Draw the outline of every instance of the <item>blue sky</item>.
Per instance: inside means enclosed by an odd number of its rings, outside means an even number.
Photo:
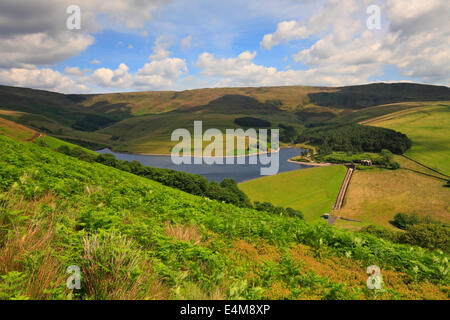
[[[65,92],[104,92],[150,90],[179,90],[204,87],[231,86],[307,85],[336,86],[376,82],[408,81],[449,85],[450,45],[448,19],[450,8],[449,1],[433,0],[425,4],[418,0],[302,0],[250,0],[246,1],[160,0],[139,1],[129,0],[80,0],[76,1],[56,0],[37,1],[25,0],[4,0],[0,5],[0,45],[4,58],[0,66],[0,83]],[[65,26],[67,5],[76,3],[80,7],[81,30],[68,30]],[[378,27],[369,27],[367,20],[380,23]],[[367,9],[375,5],[375,12]]]

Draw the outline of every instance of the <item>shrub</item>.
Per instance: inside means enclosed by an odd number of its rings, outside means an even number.
[[[151,280],[149,266],[147,265],[141,250],[137,247],[133,241],[122,235],[113,233],[103,233],[101,234],[83,238],[83,248],[84,252],[82,268],[85,294],[92,299],[139,299],[147,296],[147,291],[151,290],[150,285]]]
[[[63,145],[59,146],[56,150],[58,152],[66,155],[70,155],[71,153],[71,151],[69,147],[65,145]]]
[[[416,214],[409,215],[404,213],[399,213],[394,216],[394,220],[392,222],[393,225],[400,229],[406,230],[409,225],[417,224],[421,222],[421,218]]]
[[[283,215],[291,217],[295,217],[300,219],[304,219],[304,217],[301,211],[290,208],[277,207],[272,204],[273,203],[267,202],[255,202],[254,205],[254,209],[259,211],[263,211],[278,215]]]
[[[438,249],[442,250],[446,252],[450,252],[450,231],[448,227],[442,225],[430,223],[422,223],[408,226],[407,232],[403,236],[404,240],[403,242],[408,244],[415,245],[425,248],[433,250]]]
[[[396,243],[400,242],[400,232],[396,231],[389,230],[381,227],[378,227],[374,225],[370,225],[360,229],[360,232],[366,233],[374,235],[379,238],[388,240],[392,242],[396,242]]]
[[[288,216],[295,217],[302,219],[304,219],[303,213],[301,211],[293,209],[289,207],[285,209]]]

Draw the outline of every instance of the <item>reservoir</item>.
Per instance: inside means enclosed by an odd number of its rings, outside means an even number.
[[[219,182],[226,178],[233,178],[237,183],[261,177],[260,168],[265,166],[260,164],[260,162],[257,158],[256,164],[249,164],[249,157],[258,157],[257,155],[245,156],[245,164],[214,164],[210,165],[206,164],[185,164],[177,165],[173,164],[170,155],[144,155],[125,153],[117,153],[107,149],[96,151],[101,154],[109,153],[114,155],[118,159],[128,161],[132,161],[136,160],[146,166],[169,169],[200,175],[211,181]],[[288,162],[287,160],[295,156],[299,156],[304,149],[300,148],[281,148],[279,152],[279,169],[278,173],[289,171],[302,169],[310,167],[305,165]]]

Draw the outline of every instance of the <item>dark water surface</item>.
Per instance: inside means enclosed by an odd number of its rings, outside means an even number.
[[[261,177],[260,168],[270,166],[268,165],[261,165],[258,158],[257,164],[249,164],[249,157],[255,158],[259,156],[245,156],[245,164],[222,165],[218,164],[185,164],[177,165],[173,164],[170,155],[143,155],[124,153],[117,153],[107,149],[96,151],[101,154],[110,153],[114,155],[117,159],[128,161],[132,161],[136,160],[146,166],[170,169],[200,175],[211,181],[221,182],[224,178],[231,178],[238,182],[249,180]],[[308,168],[309,166],[288,162],[287,160],[295,156],[301,155],[302,148],[281,148],[279,154],[279,173],[283,172]],[[275,156],[275,153],[270,156]]]

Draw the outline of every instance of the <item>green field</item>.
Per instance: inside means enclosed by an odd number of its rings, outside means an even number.
[[[450,176],[450,103],[437,103],[430,106],[400,111],[363,122],[363,124],[390,128],[406,134],[412,141],[412,148],[404,154],[421,163]]]
[[[278,206],[289,207],[302,211],[306,220],[315,220],[325,213],[329,213],[334,203],[346,171],[345,167],[341,165],[336,166],[320,167],[292,171],[256,179],[239,184],[239,186],[249,197],[253,201],[269,201]]]

